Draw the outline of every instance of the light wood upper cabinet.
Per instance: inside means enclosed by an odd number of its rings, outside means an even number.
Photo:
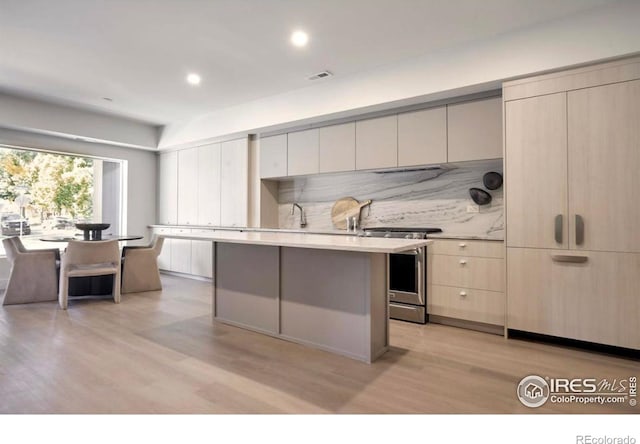
[[[446,107],[428,109],[398,115],[398,166],[426,165],[447,162],[447,120]]]
[[[356,149],[355,144],[356,140],[355,135],[355,121],[349,123],[324,127],[319,129],[319,173],[331,172],[350,171],[355,170]]]
[[[570,248],[575,249],[628,252],[640,252],[640,207],[637,203],[640,190],[640,80],[636,80],[568,92],[569,182],[569,196]],[[583,226],[576,226],[576,215],[582,218]],[[583,241],[579,242],[583,230]]]
[[[288,133],[287,150],[288,154],[287,161],[287,174],[290,176],[311,174],[315,174],[319,173],[319,129],[310,129],[310,130]]]
[[[198,170],[198,152],[197,147],[178,151],[178,224],[183,225],[191,225],[196,224],[198,211],[198,178],[197,174]]]
[[[359,170],[396,167],[398,165],[397,156],[397,115],[383,117],[359,121],[356,122],[356,169]]]
[[[231,226],[246,227],[248,223],[248,143],[246,138],[221,143],[221,226]]]
[[[287,134],[273,136],[260,138],[260,178],[270,178],[283,177],[287,176]]]
[[[529,98],[506,103],[506,147],[505,171],[507,246],[549,248],[568,248],[567,187],[566,93],[558,93],[551,95]],[[556,240],[556,217],[559,217],[559,235]]]
[[[158,222],[161,224],[177,224],[177,218],[178,182],[178,152],[161,153],[159,157],[158,198]]]
[[[198,194],[198,210],[197,225],[220,225],[221,167],[221,145],[218,143],[198,147],[198,164],[197,168]]]
[[[506,102],[506,172],[505,176],[507,223],[507,245],[513,247],[558,248],[599,251],[640,252],[640,235],[635,227],[640,226],[640,208],[634,204],[640,185],[638,174],[640,167],[640,126],[634,123],[640,121],[640,81],[632,81]],[[562,242],[556,240],[556,217],[562,218],[560,235]]]
[[[232,141],[207,145],[160,155],[159,176],[159,224],[175,225],[247,226],[248,220],[248,143],[246,138]]]
[[[503,158],[502,127],[502,101],[500,97],[492,98],[450,105],[447,106],[448,162],[455,162],[499,158]]]

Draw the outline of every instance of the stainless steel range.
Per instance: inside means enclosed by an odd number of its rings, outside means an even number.
[[[405,252],[388,255],[387,276],[390,318],[424,324],[429,320],[426,311],[426,254],[425,247]],[[373,227],[363,229],[363,236],[368,237],[402,238],[413,239],[426,239],[429,233],[443,232],[438,228],[423,228],[413,227],[409,228],[389,227]]]

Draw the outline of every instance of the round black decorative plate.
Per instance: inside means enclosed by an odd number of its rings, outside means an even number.
[[[501,174],[497,172],[487,172],[483,177],[483,183],[486,188],[490,190],[497,190],[502,186],[503,182],[503,178]]]

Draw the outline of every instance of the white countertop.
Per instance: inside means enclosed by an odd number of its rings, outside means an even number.
[[[262,232],[253,231],[249,232],[219,230],[209,233],[163,234],[162,237],[195,240],[208,240],[219,242],[288,247],[333,250],[379,253],[395,253],[418,248],[428,245],[432,241],[426,240],[393,239],[377,238],[369,238],[354,236],[343,236],[316,234],[310,234],[266,231]]]
[[[150,228],[172,228],[216,230],[227,231],[264,232],[295,233],[306,234],[315,234],[339,236],[346,236],[353,235],[343,230],[320,230],[298,229],[269,228],[241,227],[202,226],[191,225],[149,225]],[[465,233],[451,233],[447,232],[435,233],[430,233],[427,237],[435,239],[454,239],[479,240],[504,241],[504,231],[499,231],[494,233],[473,234]]]

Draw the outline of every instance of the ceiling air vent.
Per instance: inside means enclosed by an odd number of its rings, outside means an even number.
[[[317,73],[308,77],[308,80],[315,80],[329,77],[333,75],[331,72],[327,71],[323,71],[318,73]]]

